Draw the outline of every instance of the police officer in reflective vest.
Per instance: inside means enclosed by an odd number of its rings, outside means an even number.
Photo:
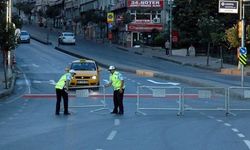
[[[67,72],[63,75],[61,77],[58,82],[57,82],[55,86],[57,99],[56,106],[56,110],[55,114],[58,115],[59,115],[60,109],[61,98],[63,97],[64,107],[64,115],[70,115],[69,111],[68,110],[68,93],[67,93],[70,83],[70,82],[72,78],[75,74],[75,71],[73,70],[69,70],[71,71]]]
[[[122,115],[124,114],[123,99],[124,91],[125,87],[124,80],[122,74],[118,72],[114,66],[109,66],[109,69],[108,69],[110,72],[111,73],[109,79],[109,83],[105,86],[107,87],[112,85],[114,90],[113,95],[114,108],[112,112],[110,113],[114,114],[118,114]]]

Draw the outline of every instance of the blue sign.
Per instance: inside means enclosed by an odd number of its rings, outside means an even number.
[[[240,54],[244,55],[247,54],[247,50],[246,47],[241,47],[240,50]]]
[[[110,23],[108,25],[109,30],[110,29],[114,26]]]

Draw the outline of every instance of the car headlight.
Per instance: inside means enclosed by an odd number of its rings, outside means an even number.
[[[97,79],[97,77],[96,76],[92,76],[92,79]]]

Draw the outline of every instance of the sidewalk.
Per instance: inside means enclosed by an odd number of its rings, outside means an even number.
[[[5,76],[9,79],[9,83],[8,81],[7,86],[9,88],[6,88],[5,79],[4,71],[3,60],[2,52],[0,50],[1,55],[0,53],[0,98],[1,98],[10,94],[11,94],[14,88],[15,78],[15,73],[12,72],[12,70],[6,70],[7,74],[6,75],[8,76]]]

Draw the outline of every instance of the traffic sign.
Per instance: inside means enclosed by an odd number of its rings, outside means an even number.
[[[241,47],[240,50],[240,54],[244,55],[247,54],[247,50],[246,47]]]
[[[236,13],[237,15],[238,11],[238,1],[228,1],[220,0],[219,3],[219,13]]]
[[[109,23],[113,23],[114,21],[114,13],[113,12],[109,12],[108,14],[107,12],[107,22]]]
[[[239,59],[240,63],[245,66],[247,63],[247,55],[245,54],[240,54]]]

